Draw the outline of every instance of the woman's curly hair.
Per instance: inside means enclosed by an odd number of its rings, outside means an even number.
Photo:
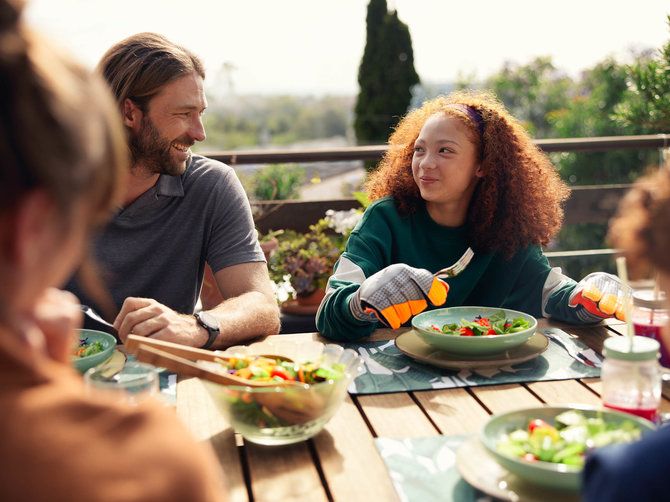
[[[493,93],[485,91],[459,91],[425,102],[421,108],[410,111],[399,123],[389,138],[389,148],[376,170],[372,172],[364,187],[371,202],[387,195],[393,196],[397,208],[401,214],[413,214],[423,201],[412,174],[412,161],[414,144],[426,120],[437,112],[457,118],[467,127],[469,136],[480,155],[481,168],[484,173],[474,192],[467,215],[468,238],[471,246],[478,250],[500,252],[507,256],[530,244],[546,246],[561,227],[563,216],[562,204],[569,196],[569,189],[559,176],[547,155],[536,146],[525,129],[506,109]],[[466,105],[476,110],[482,118],[483,130],[481,136],[477,126],[467,114],[454,107],[443,107],[456,103]]]
[[[670,166],[666,166],[654,174],[644,177],[637,181],[633,189],[622,199],[615,217],[611,223],[607,238],[615,247],[622,248],[629,260],[628,264],[635,275],[641,275],[647,272],[646,268],[651,265],[670,275],[670,194]]]

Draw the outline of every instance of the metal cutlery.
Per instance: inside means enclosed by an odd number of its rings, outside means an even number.
[[[566,350],[569,355],[576,360],[582,363],[592,367],[596,367],[596,364],[581,352],[571,345],[566,342],[556,335],[549,332],[543,332],[548,338]]]
[[[114,326],[99,315],[95,310],[90,307],[86,305],[80,305],[80,307],[83,312],[88,320],[91,320],[97,323],[95,326],[91,326],[90,321],[88,324],[85,319],[84,328],[98,329],[106,332],[112,334],[116,338],[118,343],[120,343],[118,332]],[[104,327],[102,328],[97,325],[98,323]]]
[[[471,260],[474,255],[474,251],[469,247],[461,257],[452,265],[442,269],[435,273],[434,277],[441,279],[452,277],[454,277],[461,273],[467,266]]]

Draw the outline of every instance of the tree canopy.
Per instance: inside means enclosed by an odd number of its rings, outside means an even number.
[[[360,89],[355,107],[354,130],[359,144],[374,144],[385,143],[393,128],[408,109],[412,95],[412,87],[420,82],[414,67],[414,60],[410,33],[407,25],[400,21],[396,11],[388,12],[386,0],[369,0],[366,22],[366,44],[359,68],[358,79]]]

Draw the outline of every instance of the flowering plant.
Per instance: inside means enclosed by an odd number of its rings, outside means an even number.
[[[308,296],[317,290],[324,288],[336,262],[345,248],[349,235],[362,215],[362,209],[352,209],[347,211],[340,211],[328,210],[325,215],[305,233],[287,230],[278,235],[279,245],[271,257],[269,263],[270,276],[277,285],[288,281],[295,295],[299,297]]]

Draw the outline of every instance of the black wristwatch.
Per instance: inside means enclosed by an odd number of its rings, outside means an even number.
[[[196,312],[194,315],[199,325],[206,329],[209,333],[209,337],[205,344],[199,348],[208,349],[212,344],[218,335],[220,331],[220,324],[218,320],[212,315],[207,312]]]

